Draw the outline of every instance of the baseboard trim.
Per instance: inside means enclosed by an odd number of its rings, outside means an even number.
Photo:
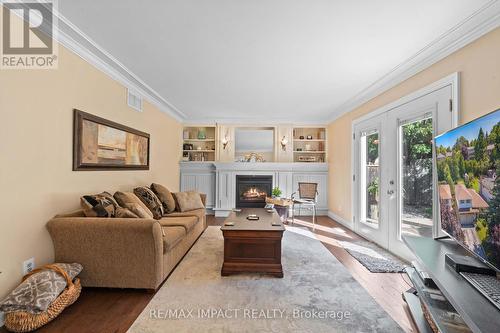
[[[353,222],[351,221],[349,221],[338,215],[332,211],[328,210],[328,217],[329,217],[337,222],[341,224],[349,229],[354,231],[353,226]]]

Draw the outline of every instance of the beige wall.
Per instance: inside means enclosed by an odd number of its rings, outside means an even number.
[[[351,112],[330,123],[328,140],[329,152],[329,210],[348,221],[352,221],[351,198],[351,125],[353,120],[357,118],[438,80],[454,72],[461,72],[461,102],[460,123],[466,122],[500,107],[500,27],[423,71],[373,99]]]
[[[4,297],[22,277],[22,261],[34,256],[37,266],[53,261],[53,245],[44,225],[54,214],[78,208],[80,195],[102,191],[129,190],[138,185],[148,185],[153,181],[164,184],[173,190],[178,190],[182,129],[181,124],[145,101],[142,114],[126,106],[126,88],[61,46],[59,52],[59,68],[55,70],[0,70],[0,112],[1,116],[0,143],[0,215],[0,298]],[[151,159],[149,171],[72,171],[72,143],[73,107],[151,134]]]

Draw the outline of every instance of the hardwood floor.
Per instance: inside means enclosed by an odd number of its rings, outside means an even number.
[[[154,295],[143,290],[90,288],[84,288],[80,297],[77,302],[68,308],[55,320],[37,331],[45,333],[60,333],[64,332],[79,333],[113,333],[126,332]],[[407,308],[406,303],[402,300],[401,293],[409,288],[409,281],[407,277],[397,273],[371,273],[340,246],[336,241],[357,239],[361,237],[326,216],[322,216],[317,218],[317,225],[314,231],[310,228],[324,245],[349,271],[352,275],[396,322],[407,332],[418,332],[414,326]],[[221,225],[224,219],[208,216],[208,224],[214,226]],[[312,226],[309,218],[299,218],[295,224],[308,227]],[[2,327],[0,333],[9,332]]]

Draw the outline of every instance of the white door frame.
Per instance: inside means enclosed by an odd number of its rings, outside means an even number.
[[[357,202],[355,184],[354,176],[356,173],[356,161],[357,157],[354,137],[356,125],[364,121],[379,115],[436,91],[447,86],[451,86],[452,94],[452,111],[452,127],[456,127],[459,121],[460,107],[460,72],[455,72],[414,92],[413,92],[398,99],[354,120],[351,125],[351,137],[353,138],[351,141],[351,181],[353,185],[351,188],[351,213],[352,211],[351,229],[355,230],[357,225],[356,220],[358,212],[355,212],[356,202]],[[440,228],[439,223],[434,223],[433,227],[434,235],[442,235]]]
[[[433,137],[450,129],[453,124],[453,113],[450,112],[448,103],[452,95],[451,86],[446,86],[431,93],[388,112],[387,123],[396,127],[396,131],[388,131],[386,134],[386,140],[397,143],[392,149],[392,159],[388,167],[392,169],[388,172],[394,180],[395,184],[394,192],[395,196],[390,198],[388,210],[390,211],[389,220],[389,250],[394,253],[406,259],[412,259],[413,255],[402,241],[402,229],[403,221],[402,216],[404,204],[403,203],[402,167],[401,163],[402,159],[402,139],[403,141],[402,123],[412,122],[418,119],[422,119],[430,115],[432,116],[433,128]],[[432,234],[435,237],[439,236],[440,227],[439,212],[437,209],[433,209],[433,214],[432,221],[437,221],[433,223]],[[435,185],[436,167],[432,162],[432,203],[433,207],[437,207],[437,189]],[[432,156],[434,156],[434,145],[432,148]]]
[[[355,186],[353,186],[353,195],[358,198],[358,207],[356,207],[366,209],[366,201],[364,201],[362,196],[365,196],[364,190],[362,190],[359,182],[362,178],[361,174],[365,172],[365,165],[361,163],[361,158],[362,154],[366,158],[366,152],[360,151],[360,141],[362,137],[361,133],[366,132],[376,131],[379,136],[378,154],[379,164],[379,194],[386,190],[385,182],[381,182],[386,176],[386,171],[384,168],[386,164],[386,152],[381,148],[385,145],[385,141],[381,136],[385,132],[383,119],[386,115],[382,115],[383,117],[376,116],[358,124],[354,128],[356,135],[353,141],[357,143],[354,147],[353,152],[359,163],[355,163],[355,169],[353,175],[357,173]],[[388,226],[381,222],[387,220],[389,211],[385,208],[388,206],[387,196],[379,195],[378,207],[379,211],[379,219],[376,227],[364,221],[354,221],[353,230],[364,237],[369,238],[384,247],[388,247],[388,237],[389,233]],[[357,209],[353,213],[356,215],[360,214],[361,209]],[[359,201],[363,201],[361,205]],[[358,219],[362,218],[359,215]]]

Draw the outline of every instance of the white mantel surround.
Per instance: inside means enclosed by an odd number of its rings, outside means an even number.
[[[317,211],[318,215],[326,215],[328,210],[327,190],[328,186],[328,163],[278,163],[270,162],[256,163],[234,162],[180,162],[180,176],[180,190],[197,190],[207,194],[207,208],[218,217],[226,217],[235,206],[236,198],[236,175],[269,175],[273,177],[273,187],[278,186],[283,192],[283,196],[290,197],[293,192],[297,191],[299,182],[318,182],[318,193]]]

